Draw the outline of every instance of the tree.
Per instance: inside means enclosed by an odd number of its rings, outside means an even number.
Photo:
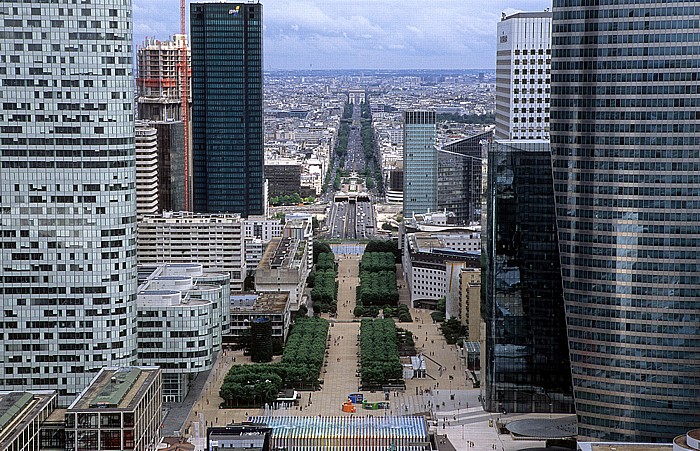
[[[313,263],[317,263],[319,255],[322,253],[333,253],[330,247],[327,243],[319,241],[314,241],[313,244]]]

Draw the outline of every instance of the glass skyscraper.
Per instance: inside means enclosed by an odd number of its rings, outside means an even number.
[[[467,225],[474,221],[479,222],[481,215],[482,189],[482,141],[490,140],[493,135],[492,131],[486,131],[446,144],[437,152],[438,170],[439,176],[437,180],[437,208],[441,210],[445,209],[455,214],[455,223],[461,225]]]
[[[404,169],[403,214],[405,218],[411,217],[414,213],[419,214],[437,210],[437,175],[438,163],[436,143],[436,115],[435,111],[414,110],[404,112],[403,157]]]
[[[0,108],[0,270],[0,390],[55,389],[64,405],[83,389],[102,366],[135,364],[136,231],[135,164],[132,58],[131,1],[127,0],[93,0],[89,3],[36,1],[0,2],[3,31],[0,35],[0,78],[2,85]]]
[[[193,204],[193,211],[204,213],[240,213],[243,217],[265,214],[263,134],[262,20],[262,4],[221,2],[217,3],[191,3],[192,112]]]
[[[579,438],[586,440],[667,441],[700,424],[700,138],[698,85],[700,57],[700,1],[611,0],[553,0],[551,135],[555,193],[564,295]]]
[[[485,409],[494,412],[573,412],[573,404],[556,230],[556,225],[549,142],[542,140],[496,141],[486,145],[487,164],[486,207],[483,217],[482,276],[482,309],[486,326],[485,361],[482,395]]]

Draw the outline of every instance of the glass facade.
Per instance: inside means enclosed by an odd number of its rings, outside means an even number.
[[[549,142],[540,140],[496,141],[487,145],[486,214],[483,218],[482,281],[482,312],[486,325],[484,382],[482,392],[485,410],[499,412],[573,412],[573,404],[557,242]]]
[[[191,3],[192,113],[193,203],[193,211],[203,213],[239,213],[244,217],[264,214],[263,95],[262,60],[262,4],[226,3]]]
[[[436,115],[434,111],[417,111],[404,111],[404,125],[403,154],[404,168],[403,211],[404,217],[411,217],[413,213],[420,214],[437,210],[437,170],[436,125]]]
[[[579,437],[585,440],[666,441],[700,424],[700,233],[700,144],[698,79],[700,22],[700,1],[609,0],[553,0],[553,34],[551,130],[554,180],[562,274]]]
[[[447,144],[438,151],[438,174],[437,185],[438,193],[437,206],[439,210],[446,210],[455,214],[455,223],[461,225],[467,225],[474,221],[479,222],[481,215],[482,159],[482,141],[491,139],[492,132],[488,131]]]
[[[2,84],[0,108],[0,283],[0,390],[58,389],[60,404],[65,404],[87,385],[98,369],[106,365],[130,365],[135,363],[136,231],[135,164],[131,0],[93,0],[89,3],[36,1],[0,2],[1,35],[0,78]]]

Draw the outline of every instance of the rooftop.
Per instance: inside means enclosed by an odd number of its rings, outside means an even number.
[[[303,242],[293,237],[286,237],[284,238],[273,238],[264,252],[258,267],[259,270],[270,269],[291,268],[299,265],[298,259],[302,257],[304,253],[300,254],[297,251]]]
[[[269,293],[236,295],[230,296],[230,307],[232,312],[244,312],[279,313],[283,313],[285,309],[289,295],[288,293]]]
[[[104,367],[70,406],[67,412],[78,410],[105,409],[133,410],[143,394],[158,376],[160,369],[156,367]]]
[[[33,419],[46,407],[46,405],[56,398],[55,391],[36,391],[34,392],[0,392],[0,449],[5,449],[9,444],[24,428]]]

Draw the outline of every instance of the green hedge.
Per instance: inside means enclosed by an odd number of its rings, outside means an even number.
[[[396,383],[402,380],[402,368],[399,358],[397,339],[397,329],[392,319],[362,319],[360,331],[361,379],[363,387],[379,387],[383,385]]]

